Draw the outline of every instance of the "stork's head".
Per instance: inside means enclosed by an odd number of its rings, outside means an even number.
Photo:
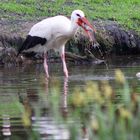
[[[86,32],[91,40],[93,40],[93,37],[91,36],[91,32],[96,32],[96,31],[90,23],[85,17],[85,15],[83,11],[79,10],[74,10],[71,15],[71,19],[77,24],[78,24],[78,26],[82,27]]]

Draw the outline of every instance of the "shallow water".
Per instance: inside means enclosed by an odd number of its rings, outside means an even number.
[[[60,107],[62,110],[64,116],[68,112],[67,96],[70,95],[75,87],[84,87],[87,81],[95,81],[108,80],[114,86],[114,69],[119,68],[124,72],[125,76],[128,81],[130,86],[135,86],[135,90],[139,88],[140,80],[136,77],[136,73],[140,71],[140,67],[132,65],[123,66],[115,65],[108,65],[108,67],[105,65],[92,65],[94,66],[88,65],[76,66],[68,65],[69,72],[69,76],[70,75],[68,79],[64,78],[61,64],[57,63],[55,64],[49,64],[50,78],[46,80],[43,67],[41,64],[31,65],[26,65],[22,67],[0,67],[0,139],[9,140],[15,140],[30,139],[29,134],[31,130],[24,127],[21,118],[24,113],[26,109],[31,111],[31,115],[32,129],[40,135],[42,139],[51,139],[53,134],[54,139],[68,139],[68,132],[63,124],[57,125],[53,118],[50,114],[49,109],[51,107],[48,103],[49,99],[49,95],[55,88],[59,89],[61,102]],[[36,109],[40,117],[35,117]]]

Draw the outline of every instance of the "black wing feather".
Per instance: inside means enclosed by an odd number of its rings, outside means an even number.
[[[43,38],[41,37],[28,35],[25,40],[22,46],[21,45],[21,49],[20,47],[18,51],[18,56],[22,51],[27,50],[31,48],[35,47],[35,46],[40,44],[43,45],[47,42],[46,38]]]

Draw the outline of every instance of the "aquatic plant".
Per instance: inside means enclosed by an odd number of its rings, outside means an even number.
[[[124,75],[120,69],[115,70],[115,84],[116,88],[111,85],[108,81],[102,81],[98,83],[94,81],[90,81],[86,83],[85,87],[81,88],[77,87],[76,86],[72,94],[68,95],[68,104],[67,111],[67,115],[62,115],[60,111],[59,104],[61,104],[60,100],[60,96],[55,89],[53,93],[50,101],[54,116],[57,122],[61,121],[66,127],[70,133],[70,139],[81,139],[85,138],[99,140],[110,140],[114,139],[119,140],[139,140],[140,136],[140,126],[139,122],[140,112],[140,98],[139,93],[131,92],[133,91],[129,86],[127,81]],[[119,96],[121,96],[121,100],[116,99]]]

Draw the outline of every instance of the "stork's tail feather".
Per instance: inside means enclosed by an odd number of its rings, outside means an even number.
[[[30,37],[28,35],[27,37],[20,48],[18,50],[17,56],[19,56],[19,55],[22,51],[27,49],[28,47],[29,45],[30,47],[30,38],[29,40]]]
[[[25,50],[27,50],[31,48],[36,47],[34,46],[41,44],[39,45],[43,45],[48,41],[46,40],[48,39],[44,38],[41,37],[28,35],[25,40],[22,46],[20,47],[22,48],[19,48],[17,56]]]

